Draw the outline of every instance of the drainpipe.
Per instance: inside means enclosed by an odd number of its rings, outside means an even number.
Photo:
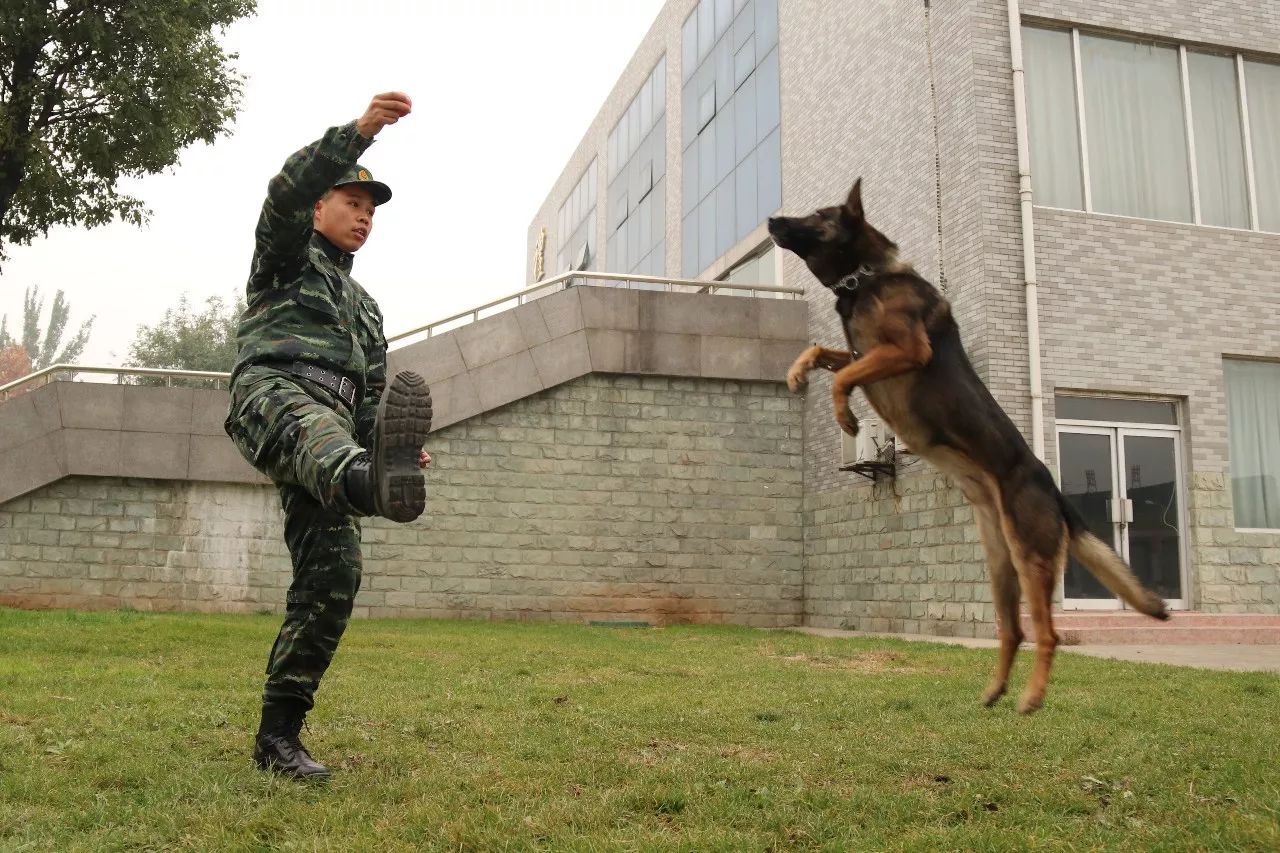
[[[1038,307],[1038,293],[1034,241],[1033,208],[1025,82],[1022,48],[1019,0],[1007,0],[1013,85],[1022,234],[1024,276],[1029,356],[1032,445],[1037,458],[1045,460],[1045,444],[1040,354],[1040,331]]]

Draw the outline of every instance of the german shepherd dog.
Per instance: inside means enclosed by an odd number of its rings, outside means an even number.
[[[849,394],[859,385],[877,414],[909,448],[952,478],[972,505],[987,560],[1001,640],[998,665],[982,700],[989,707],[1005,693],[1010,669],[1023,636],[1019,615],[1021,592],[1025,591],[1036,634],[1036,662],[1017,709],[1028,714],[1042,705],[1058,638],[1052,624],[1051,599],[1069,552],[1107,588],[1138,611],[1159,619],[1168,619],[1163,600],[1143,587],[1119,555],[1087,530],[1084,521],[1066,501],[1051,476],[975,372],[966,355],[950,305],[940,292],[897,257],[897,245],[865,221],[859,178],[843,205],[820,209],[808,216],[770,218],[767,228],[775,244],[800,256],[817,279],[836,296],[835,308],[842,320],[848,351],[812,346],[798,356],[786,377],[791,390],[798,393],[807,385],[807,374],[817,366],[834,372],[832,391],[836,419],[843,431],[856,436],[858,425],[849,408]]]

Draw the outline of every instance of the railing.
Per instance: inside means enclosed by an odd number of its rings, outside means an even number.
[[[629,289],[726,295],[747,295],[774,294],[779,298],[802,298],[804,292],[801,288],[756,284],[732,284],[725,282],[623,274],[587,270],[562,273],[535,285],[456,314],[390,337],[388,342],[396,342],[425,333],[426,337],[456,329],[487,316],[575,286],[599,286]]]
[[[113,378],[117,384],[125,384],[126,377],[135,377],[164,379],[165,386],[172,386],[175,380],[194,380],[210,382],[215,387],[229,380],[230,374],[225,372],[133,367],[90,366],[59,363],[20,378],[0,387],[0,402],[9,399],[10,395],[20,389],[26,390],[25,386],[40,387],[54,381],[74,380],[79,373]]]
[[[738,296],[772,294],[779,298],[803,298],[803,289],[757,284],[732,284],[725,282],[621,274],[587,270],[560,274],[535,285],[456,314],[390,337],[389,344],[424,334],[428,338],[469,324],[487,316],[575,286],[598,286],[631,289]],[[74,380],[81,374],[114,378],[116,384],[126,384],[127,379],[163,378],[170,387],[176,380],[197,380],[210,382],[216,387],[229,379],[230,373],[155,368],[94,366],[57,364],[20,378],[0,387],[0,401],[7,400],[14,393],[58,381]]]

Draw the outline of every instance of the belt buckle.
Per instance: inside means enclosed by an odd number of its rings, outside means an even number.
[[[349,404],[348,405],[354,408],[356,391],[354,384],[346,375],[341,377],[338,388],[338,396]]]

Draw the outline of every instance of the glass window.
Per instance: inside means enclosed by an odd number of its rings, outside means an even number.
[[[683,68],[681,142],[685,153],[681,205],[684,239],[696,241],[681,252],[683,275],[696,275],[761,224],[761,204],[773,213],[781,202],[779,136],[776,132],[780,110],[777,41],[777,0],[702,0],[684,28],[685,56],[696,55],[696,67]],[[690,52],[688,40],[697,40],[699,48]],[[704,24],[714,29],[711,37],[704,33]]]
[[[717,39],[723,32],[724,33],[732,21],[733,15],[732,0],[715,0],[715,10],[714,14],[715,22],[715,31]]]
[[[741,86],[751,74],[756,64],[755,59],[754,40],[749,40],[736,52],[734,60],[734,85],[735,89]]]
[[[642,87],[639,97],[639,121],[642,134],[647,132],[652,126],[653,114],[653,78],[649,77]]]
[[[718,109],[723,107],[730,100],[736,87],[734,76],[734,53],[729,39],[725,38],[718,43],[714,52],[714,57],[716,84],[716,105]]]
[[[685,217],[682,224],[682,239],[681,244],[682,252],[681,269],[684,277],[692,277],[698,273],[697,261],[699,253],[697,220],[698,222],[697,208]]]
[[[1246,61],[1244,66],[1250,125],[1259,225],[1262,230],[1280,232],[1280,64]]]
[[[652,221],[650,206],[652,202],[652,193],[638,204],[634,217],[637,221],[637,229],[638,248],[642,251],[647,253],[653,243]]]
[[[665,116],[656,122],[650,141],[650,149],[652,153],[653,173],[655,183],[665,176],[666,170],[666,127]]]
[[[695,201],[699,201],[707,196],[713,189],[716,183],[715,178],[715,156],[716,124],[712,123],[705,128],[699,137],[698,145],[699,155],[699,177],[698,194]]]
[[[1244,149],[1236,64],[1233,57],[1188,52],[1187,59],[1201,220],[1205,224],[1241,228],[1250,228]]]
[[[1147,424],[1177,425],[1176,404],[1172,402],[1098,397],[1057,396],[1055,400],[1056,417],[1060,419]]]
[[[683,157],[682,182],[682,196],[686,210],[692,209],[700,197],[699,192],[698,150],[696,146],[685,151]]]
[[[778,43],[778,0],[756,0],[755,17],[756,46],[758,54],[765,54]]]
[[[699,99],[698,106],[698,122],[699,132],[701,132],[715,116],[715,85],[714,82],[703,92]]]
[[[753,151],[735,170],[736,230],[738,234],[748,234],[760,221],[757,214],[757,195],[758,185],[756,163],[756,155]]]
[[[1085,208],[1102,212],[1182,222],[1193,221],[1193,193],[1201,224],[1280,231],[1280,64],[1187,49],[1184,75],[1178,47],[1107,36],[1078,34],[1080,67],[1076,67],[1071,31],[1023,27],[1032,168],[1037,202],[1054,207]],[[1193,164],[1187,131],[1188,118],[1195,145]],[[1257,223],[1251,221],[1250,195],[1257,206]],[[1252,149],[1253,173],[1248,168],[1246,139]],[[1082,120],[1087,146],[1077,144]],[[1244,66],[1244,92],[1240,91],[1240,66]],[[1090,187],[1082,187],[1086,171]]]
[[[754,41],[754,9],[738,15],[734,23],[732,44],[735,52],[739,51],[747,41]]]
[[[665,236],[666,224],[665,211],[666,213],[665,182],[659,181],[649,199],[652,219],[652,239],[656,242],[663,240]]]
[[[740,162],[755,149],[757,139],[756,130],[757,111],[756,88],[757,75],[752,74],[741,87],[735,97],[735,112],[734,116],[735,134],[735,149]]]
[[[558,233],[559,247],[557,251],[557,260],[561,271],[566,270],[581,251],[586,242],[589,230],[589,223],[595,211],[596,191],[596,162],[594,158],[567,196],[558,213]]]
[[[756,73],[757,79],[757,139],[762,140],[779,125],[780,97],[779,82],[778,53],[776,49],[763,59]]]
[[[1080,48],[1093,208],[1101,212],[1175,221],[1191,221],[1191,203],[1185,127],[1177,48],[1088,35],[1080,36]]]
[[[1035,202],[1048,206],[1079,209],[1084,208],[1071,32],[1024,27],[1025,74],[1033,187]]]
[[[708,198],[701,203],[698,213],[699,247],[698,272],[712,264],[718,256],[716,249],[716,235],[715,226],[716,212],[713,198]]]
[[[699,61],[709,53],[714,42],[715,31],[714,26],[714,12],[712,0],[700,0],[697,11],[698,23],[698,49],[697,53]]]
[[[729,176],[737,162],[735,155],[734,110],[737,102],[730,102],[717,116],[716,122],[719,128],[716,138],[716,179],[717,183]]]
[[[697,45],[697,10],[690,13],[683,26],[682,33],[682,82],[687,82],[698,66]]]
[[[1280,428],[1280,363],[1225,360],[1224,365],[1227,395],[1229,448],[1232,491],[1236,527],[1280,529]]]
[[[731,177],[718,184],[715,193],[716,240],[716,256],[718,257],[731,249],[736,241],[734,198],[735,182]]]
[[[659,60],[652,75],[654,81],[653,90],[653,112],[655,119],[663,115],[665,111],[666,95],[666,77],[665,54]]]
[[[766,218],[775,214],[781,206],[781,178],[780,129],[775,129],[773,133],[761,144],[757,152],[758,184],[758,208],[757,223],[763,222]]]

